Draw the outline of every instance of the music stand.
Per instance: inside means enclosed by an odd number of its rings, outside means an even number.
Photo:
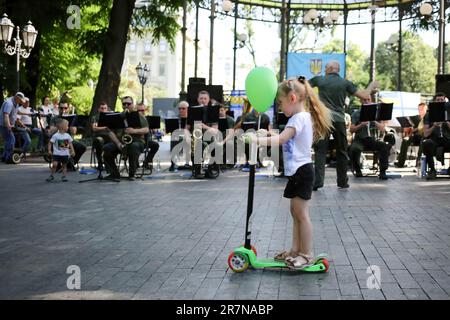
[[[429,111],[429,119],[430,123],[447,121],[448,115],[446,115],[446,103],[444,102],[430,102],[428,107]]]
[[[69,123],[69,127],[74,127],[75,125],[74,126],[77,116],[78,115],[62,115],[61,118],[68,121]]]
[[[376,121],[387,121],[392,119],[393,103],[379,103],[378,105],[376,117]]]
[[[218,123],[219,121],[219,113],[220,105],[211,105],[213,106],[208,106],[206,109],[206,122],[211,124],[214,123]]]
[[[124,120],[123,115],[122,113],[115,113],[103,112],[105,113],[100,113],[99,116],[98,126],[103,127],[107,127],[112,130],[122,129],[125,128]],[[84,180],[79,181],[79,183],[81,183],[91,181],[97,181],[95,180],[103,181],[104,179],[102,175],[102,168],[99,168],[98,171],[99,172],[97,177],[95,178]],[[120,180],[118,179],[115,179],[111,180],[107,180],[109,181],[120,182]]]
[[[411,122],[410,117],[396,117],[397,120],[402,128],[409,128],[413,127],[413,123]]]
[[[218,128],[219,126],[219,131],[223,132],[227,130],[228,128],[229,130],[228,125],[228,119],[224,118],[220,118],[222,119],[219,119]]]
[[[396,117],[396,118],[400,124],[401,127],[403,128],[407,128],[414,127],[414,128],[418,126],[420,122],[420,118],[419,114],[414,116]]]
[[[149,129],[160,129],[161,127],[160,122],[161,124],[161,117],[159,116],[146,116],[146,119],[149,125]]]
[[[128,126],[126,127],[135,128],[141,128],[140,116],[138,111],[131,111],[133,112],[129,112],[125,113]]]
[[[86,127],[89,121],[89,116],[85,115],[77,115],[75,121],[74,126],[79,127]]]
[[[373,121],[376,119],[378,104],[376,103],[372,103],[370,104],[364,104],[361,106],[360,113],[360,122]]]
[[[192,127],[194,123],[196,121],[204,122],[203,121],[203,115],[204,107],[202,106],[193,106],[188,108],[188,122]]]
[[[172,133],[180,127],[179,123],[179,119],[177,118],[167,118],[163,121],[165,121],[165,128],[166,134]]]
[[[124,119],[122,113],[117,113],[113,112],[111,113],[109,112],[99,113],[98,127],[107,127],[110,129],[123,129],[125,128]]]

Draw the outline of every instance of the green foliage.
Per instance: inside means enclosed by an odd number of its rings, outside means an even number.
[[[71,102],[72,105],[75,106],[77,114],[89,115],[90,110],[92,105],[92,100],[94,96],[94,91],[86,85],[84,86],[73,87],[70,93],[71,97],[72,97]]]
[[[437,62],[435,57],[433,48],[425,43],[418,35],[411,32],[404,32],[402,44],[402,91],[415,92],[430,93],[434,92],[435,82],[434,78],[437,68]],[[397,51],[385,42],[378,44],[376,51],[376,62],[377,78],[381,83],[381,87],[386,90],[396,90],[398,61]]]
[[[76,41],[76,36],[60,27],[55,27],[52,32],[41,35],[40,66],[40,75],[36,94],[39,98],[53,91],[63,91],[72,89],[74,87],[85,85],[87,88],[87,80],[97,78],[100,68],[101,62],[98,55],[90,55],[78,47]]]
[[[152,32],[152,40],[153,44],[157,44],[163,38],[167,40],[172,51],[175,49],[175,44],[176,36],[180,29],[180,27],[177,21],[179,14],[179,9],[182,7],[184,0],[154,0],[148,2],[146,6],[136,9],[135,11],[131,25],[133,33],[134,33],[141,37],[147,32]]]

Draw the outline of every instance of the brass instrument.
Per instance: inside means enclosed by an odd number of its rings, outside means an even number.
[[[123,134],[121,138],[122,143],[126,145],[131,144],[133,141],[133,137],[131,135],[127,134]]]
[[[132,143],[133,141],[133,137],[131,135],[124,133],[121,138],[122,143],[126,145],[128,145]],[[125,116],[124,119],[125,128],[127,128],[129,127],[128,122]],[[123,113],[123,115],[126,115],[129,111],[127,108]]]
[[[203,136],[202,129],[198,128],[195,128],[193,131],[193,136],[194,140],[198,140],[202,139],[202,134]]]

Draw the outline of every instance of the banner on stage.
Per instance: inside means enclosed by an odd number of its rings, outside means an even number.
[[[287,78],[294,77],[301,75],[305,77],[306,79],[310,79],[315,76],[321,75],[325,75],[325,67],[328,62],[332,60],[337,60],[340,64],[340,70],[339,75],[344,78],[345,74],[345,54],[339,54],[331,53],[333,54],[311,53],[301,53],[289,52],[287,60]]]

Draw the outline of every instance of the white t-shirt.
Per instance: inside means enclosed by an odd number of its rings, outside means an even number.
[[[53,107],[52,105],[48,105],[48,106],[43,105],[41,106],[42,112],[44,115],[53,114]]]
[[[24,123],[22,124],[28,125],[32,125],[32,120],[31,116],[27,115],[22,115],[18,114],[18,119],[19,119]],[[31,114],[32,113],[30,108],[26,108],[22,106],[21,105],[18,109],[18,112],[29,114]]]
[[[53,115],[53,106],[51,105],[47,105],[49,106],[42,105],[39,109],[43,111],[40,111],[40,114],[43,114],[44,116],[41,116],[41,122],[44,129],[48,126],[47,117],[44,117],[47,115]],[[38,120],[38,125],[40,128],[40,123]]]
[[[69,156],[70,154],[70,147],[69,143],[73,141],[72,137],[67,133],[61,133],[58,131],[51,137],[50,141],[53,145],[53,155],[64,156]]]
[[[290,176],[294,175],[299,167],[312,162],[312,157],[311,150],[313,139],[313,132],[311,116],[309,112],[300,112],[295,114],[291,117],[285,127],[291,127],[295,129],[295,135],[284,144],[283,145],[284,171],[286,176]]]

